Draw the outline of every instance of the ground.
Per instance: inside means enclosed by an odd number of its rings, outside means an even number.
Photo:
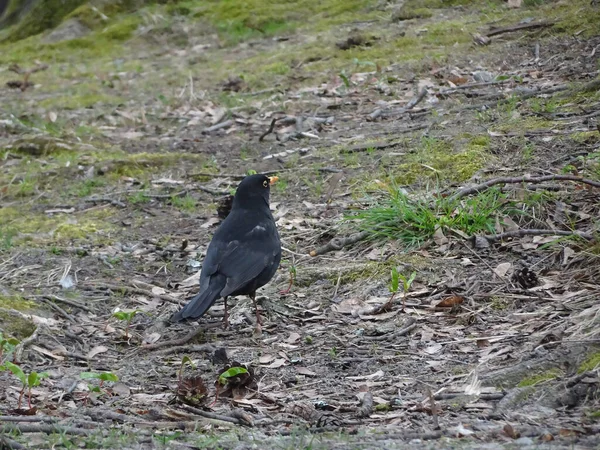
[[[594,2],[526,0],[516,9],[501,1],[404,1],[206,2],[188,1],[116,7],[111,1],[84,3],[42,34],[0,43],[0,328],[4,341],[0,383],[2,448],[319,448],[596,448],[600,445],[599,338],[600,90],[600,9]],[[285,253],[277,276],[259,293],[263,326],[257,333],[250,299],[233,299],[229,330],[220,328],[221,301],[199,322],[171,325],[166,320],[195,292],[204,252],[240,179],[251,170],[280,176],[270,195]],[[216,391],[221,373],[242,366],[250,373],[237,374]],[[33,385],[20,398],[19,368]],[[499,178],[508,178],[479,192],[462,191]]]

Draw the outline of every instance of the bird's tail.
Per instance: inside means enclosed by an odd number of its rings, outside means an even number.
[[[187,319],[194,319],[202,317],[220,296],[220,294],[225,284],[225,277],[217,276],[213,276],[210,280],[208,287],[197,294],[179,311],[172,315],[170,322],[178,322]]]

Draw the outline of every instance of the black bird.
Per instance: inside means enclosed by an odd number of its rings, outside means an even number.
[[[231,211],[216,231],[206,253],[200,276],[200,292],[190,300],[187,305],[171,317],[171,322],[178,322],[187,319],[194,319],[203,316],[219,297],[223,297],[225,306],[224,327],[228,326],[227,296],[247,295],[251,298],[256,309],[257,327],[261,322],[255,299],[256,290],[269,282],[274,275],[279,265],[281,257],[281,245],[277,228],[269,207],[270,186],[277,181],[279,177],[270,177],[260,174],[246,176],[240,183],[234,197]]]

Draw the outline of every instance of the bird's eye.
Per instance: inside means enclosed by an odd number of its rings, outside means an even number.
[[[263,185],[265,188],[269,186],[269,182],[268,180],[264,180],[263,183]]]

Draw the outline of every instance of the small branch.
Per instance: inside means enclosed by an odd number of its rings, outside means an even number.
[[[552,235],[572,237],[576,236],[593,242],[595,239],[592,233],[589,233],[578,231],[550,230],[540,229],[523,229],[519,230],[511,231],[494,235],[486,235],[482,237],[491,242],[501,241],[506,238],[510,238],[528,236],[533,236]]]
[[[0,449],[17,450],[25,449],[27,448],[23,445],[13,440],[6,436],[2,435],[1,437],[0,435]]]
[[[40,432],[48,434],[56,434],[54,433],[62,434],[83,435],[87,435],[91,434],[93,430],[64,426],[60,426],[52,424],[32,424],[30,423],[24,424],[6,423],[0,427],[0,433],[9,433],[13,432],[26,433],[35,433]]]
[[[366,392],[363,398],[360,406],[357,411],[357,416],[360,418],[364,418],[368,417],[372,414],[373,410],[373,405],[374,401],[373,396],[371,392]]]
[[[405,113],[411,110],[426,97],[427,93],[428,92],[426,88],[423,88],[418,95],[414,97],[408,102],[406,106],[398,109],[386,111],[381,109],[376,109],[368,116],[369,120],[374,120],[381,116],[386,116],[397,115]]]
[[[385,334],[378,336],[371,336],[365,337],[366,340],[371,341],[386,341],[390,340],[390,342],[395,338],[403,336],[407,334],[414,329],[417,325],[417,321],[412,317],[408,320],[408,324],[399,330],[393,333],[389,334]]]
[[[275,124],[280,119],[278,118],[273,118],[270,124],[269,129],[260,136],[258,140],[260,141],[258,142],[262,142],[264,138],[268,135],[273,132]]]
[[[117,206],[122,208],[126,208],[126,204],[118,200],[113,199],[106,197],[90,197],[92,198],[88,198],[84,199],[85,202],[94,203],[106,202],[112,204],[110,205]]]
[[[31,335],[21,341],[16,347],[14,352],[14,356],[15,360],[20,361],[24,350],[29,346],[38,340],[40,332],[44,325],[38,325],[37,327]]]
[[[227,128],[233,125],[235,121],[231,120],[226,120],[226,121],[216,124],[210,127],[206,128],[202,131],[202,134],[209,134],[214,131],[216,131],[220,129]]]
[[[528,176],[518,177],[504,177],[492,179],[478,185],[466,188],[459,189],[451,198],[451,200],[455,200],[460,199],[466,196],[482,192],[490,187],[498,184],[517,183],[539,183],[547,181],[574,181],[586,184],[600,189],[600,182],[595,181],[572,175],[545,175],[547,176],[533,177]]]
[[[64,303],[73,307],[75,307],[83,310],[88,312],[92,312],[92,309],[78,302],[73,300],[60,297],[55,295],[49,294],[45,295],[34,295],[34,297],[41,297],[58,302]]]
[[[182,404],[182,408],[189,412],[207,418],[236,424],[237,425],[250,425],[246,420],[242,420],[238,418],[225,415],[218,414],[206,411],[188,405]]]
[[[310,256],[314,257],[320,255],[333,251],[341,250],[343,247],[355,244],[356,243],[369,237],[371,233],[367,231],[361,231],[363,232],[356,233],[348,237],[342,238],[335,238],[331,239],[328,243],[310,252]]]
[[[192,331],[182,338],[157,343],[144,346],[140,347],[144,350],[154,350],[162,348],[168,346],[176,347],[177,346],[181,346],[186,344],[205,331],[202,327],[198,327]],[[207,344],[207,352],[214,348],[211,344]]]
[[[556,22],[546,21],[541,22],[520,24],[514,26],[499,28],[495,28],[490,30],[486,35],[488,37],[496,36],[497,35],[527,29],[543,28],[546,27],[553,26]]]

